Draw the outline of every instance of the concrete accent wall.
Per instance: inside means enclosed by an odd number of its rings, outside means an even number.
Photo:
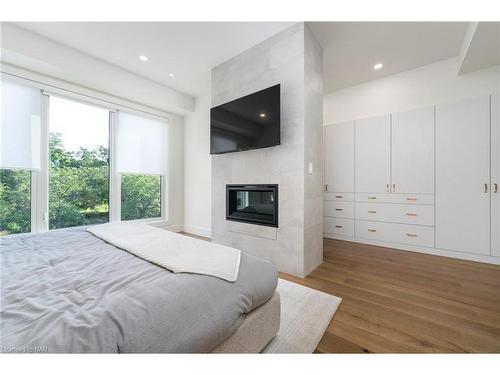
[[[304,161],[305,165],[304,178],[304,274],[308,274],[323,262],[323,174],[324,170],[323,163],[323,129],[322,125],[323,107],[323,60],[322,48],[307,25],[304,31],[305,62],[304,71],[305,110],[304,115]],[[312,174],[309,170],[310,163],[312,167]]]
[[[212,72],[212,107],[277,84],[281,84],[281,145],[269,148],[212,156],[212,241],[235,247],[249,253],[272,261],[280,271],[304,277],[318,262],[322,255],[322,232],[316,229],[322,226],[321,195],[313,195],[322,188],[322,154],[321,109],[322,98],[321,65],[321,49],[303,22],[291,27],[214,68]],[[225,184],[279,184],[279,229],[233,222],[225,220]],[[314,171],[312,175],[307,174],[306,160],[313,162]],[[309,42],[313,45],[305,47]]]

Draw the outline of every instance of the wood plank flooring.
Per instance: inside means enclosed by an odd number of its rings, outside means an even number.
[[[340,306],[316,350],[319,353],[418,353],[479,352],[483,353],[500,352],[500,266],[479,263],[349,242],[324,239],[324,263],[304,279],[284,274],[279,277],[344,298]]]

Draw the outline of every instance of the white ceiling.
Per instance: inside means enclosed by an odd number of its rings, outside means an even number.
[[[199,96],[209,81],[210,69],[286,28],[293,24],[284,22],[111,22],[24,22],[17,25],[137,74],[193,96]],[[442,60],[458,56],[467,30],[468,22],[308,22],[323,47],[324,53],[324,83],[325,93],[422,66]],[[144,62],[139,60],[138,55],[147,55],[150,61]],[[380,62],[385,66],[375,72],[373,65]],[[168,73],[174,73],[176,77],[170,77]]]
[[[324,88],[326,93],[357,84],[415,68],[459,55],[460,50],[467,27],[467,22],[320,22],[308,23],[323,47],[324,53]],[[381,62],[384,67],[377,71],[373,69],[374,64]]]
[[[142,76],[153,80],[190,95],[198,96],[208,83],[210,69],[266,39],[293,24],[285,22],[192,22],[25,22],[15,23],[21,27],[29,30]],[[138,55],[146,55],[149,59],[146,63],[139,60]],[[176,77],[170,77],[169,73],[174,73]]]

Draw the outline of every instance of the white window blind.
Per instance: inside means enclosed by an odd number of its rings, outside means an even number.
[[[160,175],[164,174],[165,152],[165,141],[166,123],[148,118],[121,112],[118,113],[117,139],[117,172],[122,173],[149,174]]]
[[[28,169],[36,169],[40,168],[40,144],[41,122],[41,93],[39,89],[26,86],[2,79],[1,84],[1,101],[0,152],[0,168]]]

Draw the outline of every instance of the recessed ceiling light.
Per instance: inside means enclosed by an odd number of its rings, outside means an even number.
[[[266,113],[261,113],[258,115],[262,118],[265,118],[266,117]]]
[[[383,64],[382,63],[378,63],[374,65],[373,68],[374,70],[378,70],[382,68],[383,66]]]
[[[139,58],[140,60],[146,62],[144,61],[148,61],[148,57],[144,55],[140,55]]]
[[[173,77],[176,75],[173,73],[169,73],[169,77]]]

